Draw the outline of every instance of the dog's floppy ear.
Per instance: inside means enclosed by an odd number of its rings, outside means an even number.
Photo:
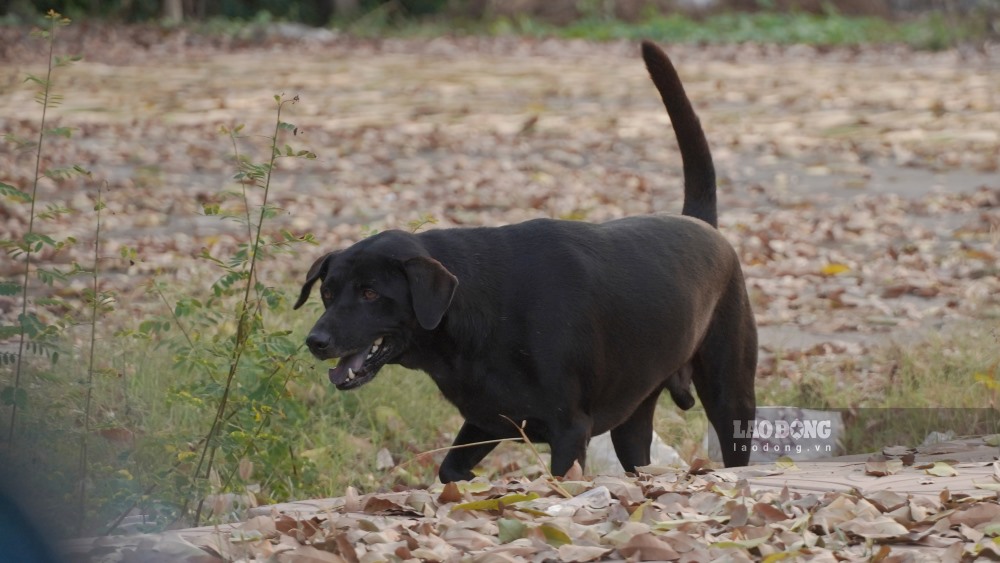
[[[418,321],[424,329],[431,330],[437,327],[446,311],[450,305],[458,284],[458,279],[439,262],[431,258],[418,256],[404,261],[404,267],[409,283],[413,307]]]
[[[315,282],[325,276],[329,259],[336,253],[332,252],[318,258],[309,269],[306,280],[303,285],[298,299],[292,309],[298,309],[306,302],[310,294],[311,289]]]

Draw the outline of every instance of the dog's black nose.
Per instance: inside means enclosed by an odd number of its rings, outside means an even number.
[[[311,332],[306,339],[306,345],[314,355],[319,356],[326,350],[330,339],[325,335],[316,334],[315,332]]]

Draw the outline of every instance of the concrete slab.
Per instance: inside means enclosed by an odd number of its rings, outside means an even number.
[[[1000,459],[1000,448],[986,444],[982,438],[968,438],[915,449],[913,465],[903,467],[897,474],[882,476],[866,474],[866,461],[872,454],[836,457],[826,461],[800,462],[789,468],[782,468],[772,464],[739,468],[729,472],[746,479],[752,488],[780,488],[788,486],[789,490],[801,492],[840,492],[856,490],[864,494],[882,490],[890,490],[898,493],[938,497],[943,490],[948,490],[952,495],[961,494],[990,498],[998,496],[996,491],[977,487],[977,483],[996,485],[993,462]],[[941,477],[928,473],[926,466],[939,461],[948,461],[956,471],[957,475]]]

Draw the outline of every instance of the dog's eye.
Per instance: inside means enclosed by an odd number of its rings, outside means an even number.
[[[374,290],[370,288],[364,288],[361,292],[361,297],[366,301],[370,302],[376,300],[380,295]]]

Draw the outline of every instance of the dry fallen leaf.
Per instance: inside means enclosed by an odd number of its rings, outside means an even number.
[[[387,448],[380,448],[376,455],[376,470],[383,471],[393,468],[396,464],[391,453]]]
[[[663,560],[669,561],[679,559],[680,555],[667,543],[652,533],[643,533],[634,536],[617,550],[622,556],[634,560],[640,561]]]
[[[880,454],[870,457],[865,464],[865,474],[874,476],[881,477],[898,473],[903,467],[903,461],[899,459],[892,459]]]
[[[850,267],[844,264],[838,263],[830,263],[825,265],[820,269],[820,273],[826,276],[835,276],[852,271]]]
[[[840,528],[845,531],[861,536],[868,539],[887,539],[900,537],[908,533],[907,528],[889,517],[879,517],[869,521],[853,520],[847,521],[841,524]]]
[[[945,462],[936,462],[932,465],[924,469],[927,474],[939,477],[949,477],[958,475],[958,471],[950,464]]]
[[[949,516],[949,521],[953,526],[964,525],[974,528],[985,523],[992,523],[996,521],[1000,522],[1000,505],[993,503],[978,503],[967,508],[956,512]]]

